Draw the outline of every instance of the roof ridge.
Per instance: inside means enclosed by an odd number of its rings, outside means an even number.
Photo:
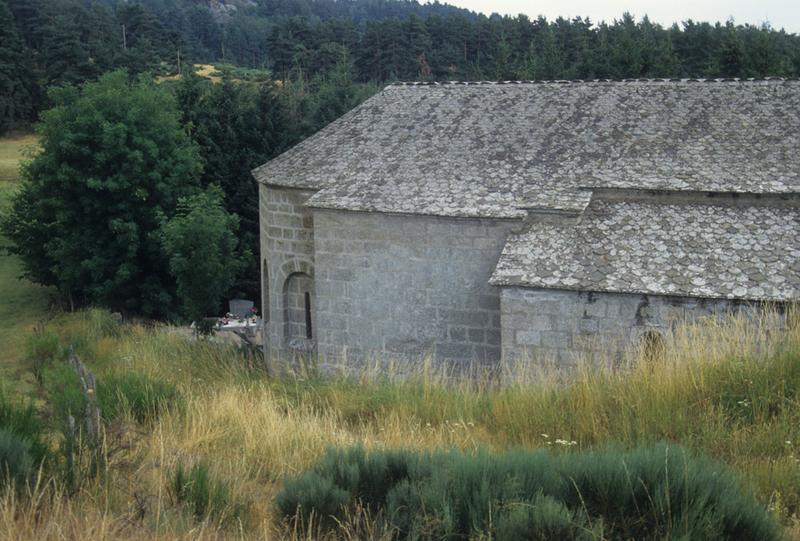
[[[386,87],[399,86],[480,86],[532,84],[557,85],[572,84],[625,84],[644,83],[653,84],[676,83],[713,83],[790,82],[800,82],[800,77],[784,77],[744,78],[732,77],[734,78],[636,78],[614,79],[575,79],[569,80],[565,79],[543,80],[500,80],[496,81],[490,80],[468,81],[400,81],[389,83]]]

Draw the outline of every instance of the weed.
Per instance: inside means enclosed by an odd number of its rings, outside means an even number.
[[[29,364],[29,369],[36,380],[40,385],[44,383],[44,372],[55,360],[63,358],[63,351],[61,348],[58,335],[51,331],[47,331],[43,328],[39,328],[35,333],[28,337],[26,344],[26,358]]]
[[[28,451],[37,467],[50,457],[50,451],[46,442],[45,426],[33,405],[19,401],[12,401],[4,393],[0,391],[0,429],[9,432],[26,441],[29,447]]]
[[[181,463],[177,465],[172,478],[171,491],[176,503],[188,505],[196,519],[202,520],[208,517],[213,517],[223,524],[239,522],[243,517],[244,507],[233,502],[228,485],[224,482],[211,476],[208,465],[203,462],[198,462],[187,472]]]
[[[31,455],[30,443],[16,434],[4,429],[0,429],[0,489],[10,484],[18,487],[22,486],[30,481],[34,471],[34,461]]]
[[[181,397],[174,384],[153,379],[143,374],[131,372],[120,375],[112,375],[98,381],[97,388],[98,405],[104,418],[110,420],[118,416],[124,412],[128,412],[136,421],[143,424],[155,421],[163,411],[171,407],[179,407]]]

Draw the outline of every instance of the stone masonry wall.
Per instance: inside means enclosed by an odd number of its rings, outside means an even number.
[[[268,351],[273,355],[288,350],[286,320],[289,313],[286,300],[292,293],[286,289],[289,284],[289,277],[297,273],[303,273],[312,281],[314,276],[314,233],[312,212],[304,204],[313,191],[285,188],[277,188],[259,184],[261,261],[262,269],[262,316],[266,319]],[[291,336],[293,331],[289,329],[288,335]]]
[[[707,299],[634,294],[589,292],[513,287],[504,287],[501,295],[503,359],[509,361],[523,359],[555,361],[564,366],[572,365],[577,359],[597,356],[599,360],[620,359],[626,348],[640,340],[647,330],[664,331],[680,321],[739,308],[739,303],[722,299]]]
[[[500,291],[487,283],[514,221],[503,220],[466,219],[346,212],[316,209],[314,213],[314,230],[317,304],[316,323],[319,353],[326,360],[379,358],[383,359],[420,358],[429,352],[439,359],[463,363],[497,361],[500,357]]]

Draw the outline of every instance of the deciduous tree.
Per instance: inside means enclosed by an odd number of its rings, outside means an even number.
[[[173,96],[144,77],[131,81],[126,71],[115,71],[80,87],[68,86],[57,88],[50,93],[55,107],[44,113],[37,131],[42,149],[24,169],[22,187],[2,221],[2,230],[16,244],[11,250],[21,256],[27,276],[34,281],[55,286],[74,303],[91,303],[150,316],[170,315],[175,305],[175,290],[158,237],[161,216],[173,214],[179,197],[187,195],[196,189],[201,169],[197,145],[185,134]]]
[[[169,269],[176,281],[180,307],[184,316],[196,321],[205,316],[217,314],[225,294],[230,290],[243,263],[237,249],[238,218],[225,210],[222,189],[212,186],[203,192],[180,199],[175,216],[163,222],[161,233],[161,243],[169,263]]]

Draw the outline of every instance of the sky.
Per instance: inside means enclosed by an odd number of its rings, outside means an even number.
[[[541,14],[552,20],[560,16],[568,18],[579,16],[588,17],[595,22],[602,20],[610,22],[621,17],[622,13],[629,11],[638,19],[647,14],[652,21],[668,26],[675,22],[691,19],[697,21],[724,22],[731,17],[738,23],[749,23],[759,25],[767,20],[776,29],[784,28],[787,32],[800,33],[800,0],[616,0],[447,0],[446,3],[488,14],[494,12],[504,15],[515,15],[523,13],[533,18]]]

